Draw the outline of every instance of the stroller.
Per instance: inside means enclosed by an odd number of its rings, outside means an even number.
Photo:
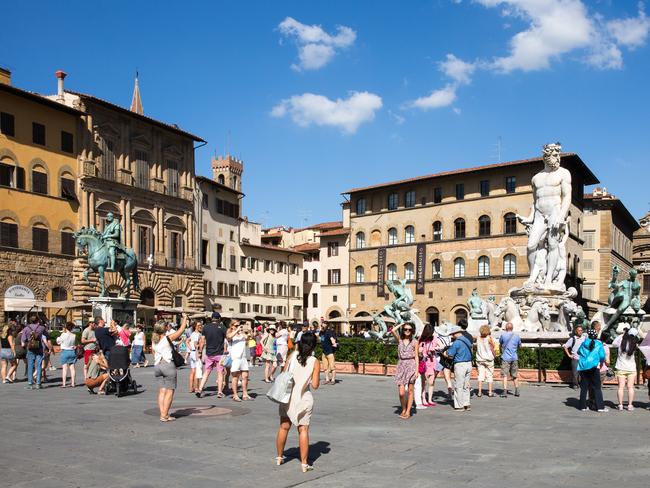
[[[137,382],[131,377],[129,369],[130,364],[130,360],[128,348],[123,346],[114,346],[110,351],[108,362],[109,368],[109,379],[106,386],[106,393],[109,394],[114,392],[119,398],[131,389],[137,394]]]

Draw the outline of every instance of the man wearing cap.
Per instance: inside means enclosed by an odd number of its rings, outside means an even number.
[[[204,363],[203,377],[198,390],[194,394],[201,399],[202,392],[212,370],[217,368],[217,397],[222,399],[224,384],[224,367],[221,363],[222,356],[224,355],[224,345],[226,337],[226,330],[221,321],[221,317],[218,312],[214,312],[210,323],[206,324],[203,329],[202,336],[199,342],[198,351],[203,351],[204,346],[206,353]]]
[[[453,342],[447,351],[443,353],[446,357],[453,359],[454,377],[454,391],[453,395],[454,407],[455,411],[467,411],[471,410],[470,401],[470,395],[471,391],[470,384],[470,378],[472,367],[472,341],[467,338],[463,333],[463,329],[456,325],[452,325],[449,329],[449,335],[453,338]]]
[[[500,336],[499,340],[501,351],[502,364],[501,369],[503,380],[503,391],[501,395],[502,398],[507,398],[508,392],[508,375],[512,377],[515,388],[514,396],[520,397],[519,389],[518,374],[518,349],[521,344],[521,340],[518,334],[513,331],[513,324],[508,322],[505,328],[506,332]]]

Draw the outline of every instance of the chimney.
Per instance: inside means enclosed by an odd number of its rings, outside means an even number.
[[[57,101],[63,104],[65,100],[64,95],[64,80],[67,75],[64,71],[60,70],[58,70],[55,74],[58,80],[57,93]]]
[[[11,71],[8,69],[0,67],[0,83],[2,84],[11,85]]]

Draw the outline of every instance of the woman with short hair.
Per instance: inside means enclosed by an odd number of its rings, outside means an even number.
[[[154,375],[158,380],[160,385],[158,397],[158,405],[160,413],[160,422],[168,422],[176,419],[168,415],[172,404],[177,383],[177,368],[173,361],[172,348],[174,347],[172,342],[178,339],[183,333],[187,325],[187,314],[183,314],[183,318],[179,329],[166,335],[167,331],[167,324],[164,322],[158,322],[154,327],[154,332],[152,338],[155,368]]]
[[[75,377],[76,373],[75,368],[75,364],[77,359],[76,352],[76,344],[77,340],[76,336],[72,331],[75,325],[71,322],[68,322],[65,326],[64,330],[61,335],[57,338],[56,342],[60,346],[61,350],[60,362],[62,366],[62,381],[61,388],[66,388],[66,384],[68,372],[70,372],[70,385],[73,389],[75,386]]]
[[[309,429],[314,400],[309,388],[318,389],[320,382],[320,363],[313,355],[318,341],[314,333],[303,333],[297,351],[290,353],[283,370],[292,372],[294,384],[289,402],[279,406],[280,426],[277,433],[276,440],[277,457],[276,464],[281,466],[285,459],[283,454],[289,431],[292,425],[296,425],[299,435],[299,447],[302,472],[312,471],[313,467],[308,463],[309,437]]]

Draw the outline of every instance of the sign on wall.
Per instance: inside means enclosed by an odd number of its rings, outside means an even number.
[[[377,297],[385,297],[385,278],[386,256],[386,248],[378,248],[377,274]]]
[[[35,306],[35,294],[30,288],[23,285],[14,285],[7,288],[4,294],[4,307],[5,311],[28,311]]]
[[[425,294],[426,260],[426,244],[422,243],[417,244],[416,269],[416,294]]]

